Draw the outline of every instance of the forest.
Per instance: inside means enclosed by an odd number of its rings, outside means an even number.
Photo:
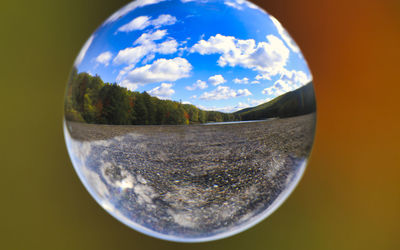
[[[66,120],[96,124],[125,125],[173,125],[198,124],[212,122],[240,121],[249,120],[259,120],[274,117],[283,117],[299,115],[309,113],[315,111],[314,91],[311,82],[295,91],[289,92],[276,98],[271,101],[252,108],[249,108],[232,113],[226,113],[215,111],[208,111],[202,110],[193,105],[170,100],[162,100],[156,97],[151,96],[146,92],[141,92],[131,91],[114,83],[105,83],[98,75],[94,76],[84,72],[78,73],[74,67],[69,80],[65,101],[65,114]]]
[[[175,101],[159,99],[150,95],[146,92],[141,93],[129,90],[116,84],[104,83],[99,76],[93,76],[84,72],[78,74],[74,68],[69,80],[65,101],[65,116],[68,121],[75,121],[96,124],[127,125],[160,125],[197,124],[209,122],[240,121],[239,115],[225,113],[214,111],[204,111],[191,104],[185,104]]]

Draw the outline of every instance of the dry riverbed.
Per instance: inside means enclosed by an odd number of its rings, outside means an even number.
[[[137,228],[141,226],[157,233],[194,238],[207,237],[223,231],[235,230],[242,225],[252,222],[257,216],[265,212],[282,195],[292,187],[302,169],[312,147],[315,124],[315,114],[289,118],[245,123],[207,125],[151,126],[128,126],[100,125],[66,122],[66,138],[69,151],[74,165],[89,189],[104,208],[129,225]]]

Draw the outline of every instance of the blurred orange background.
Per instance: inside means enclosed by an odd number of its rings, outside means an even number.
[[[400,47],[400,0],[354,0],[284,0],[254,1],[279,20],[300,46],[313,74],[318,108],[318,117],[315,143],[309,165],[301,182],[293,194],[273,215],[254,227],[236,236],[213,242],[187,245],[163,241],[145,236],[124,226],[106,213],[87,193],[74,171],[68,157],[62,134],[62,120],[64,88],[74,59],[90,34],[110,15],[129,1],[83,0],[58,1],[42,0],[32,1],[23,0],[0,2],[0,14],[2,58],[0,68],[1,137],[0,146],[2,168],[0,222],[1,249],[185,249],[189,247],[193,249],[371,249],[400,250],[400,131],[399,71]]]

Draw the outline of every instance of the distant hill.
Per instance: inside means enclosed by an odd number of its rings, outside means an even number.
[[[252,108],[248,108],[237,111],[232,114],[240,115],[242,121],[249,120],[260,120],[268,118],[277,117],[288,117],[301,115],[311,113],[316,111],[315,99],[315,95],[312,82],[310,82],[302,87],[293,91],[284,94],[270,101],[257,106]]]

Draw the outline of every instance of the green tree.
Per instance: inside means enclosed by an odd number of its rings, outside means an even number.
[[[123,88],[122,88],[115,84],[106,84],[101,90],[99,94],[99,98],[102,103],[102,108],[100,116],[99,114],[98,122],[108,124],[122,125],[126,125],[131,124],[131,120],[129,100],[128,96],[124,94]]]
[[[147,92],[143,92],[142,95],[143,101],[146,107],[147,111],[147,116],[145,125],[146,124],[156,124],[156,107],[153,102],[152,99],[152,98]]]
[[[143,96],[140,94],[139,93],[136,97],[134,108],[136,116],[136,117],[133,124],[139,125],[143,125],[147,124],[148,120],[148,112]]]

